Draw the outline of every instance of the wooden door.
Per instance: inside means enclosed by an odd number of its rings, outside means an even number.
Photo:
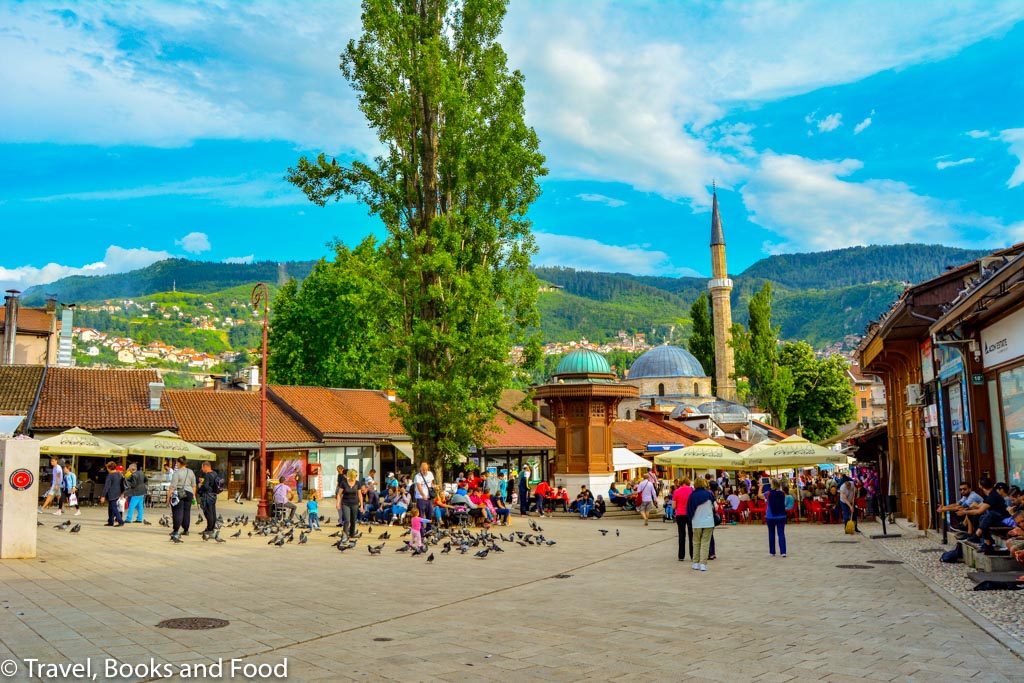
[[[227,490],[230,498],[234,498],[240,493],[247,498],[247,489],[246,485],[247,477],[247,464],[248,458],[244,455],[231,455],[228,459],[228,474],[227,472],[228,485]]]

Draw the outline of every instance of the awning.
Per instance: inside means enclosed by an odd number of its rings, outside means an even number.
[[[615,447],[612,451],[614,471],[621,471],[642,468],[650,469],[653,465],[650,461],[625,448]]]
[[[180,436],[170,431],[163,431],[129,445],[128,450],[129,455],[139,455],[147,457],[166,458],[177,458],[183,456],[188,460],[215,461],[217,457],[213,453],[191,443],[182,440]]]
[[[410,461],[414,461],[414,452],[411,442],[403,441],[395,441],[391,442],[395,449],[407,457]]]
[[[124,456],[128,452],[126,448],[96,436],[80,428],[72,428],[62,433],[44,440],[40,441],[40,453],[46,455],[91,456],[114,457]]]

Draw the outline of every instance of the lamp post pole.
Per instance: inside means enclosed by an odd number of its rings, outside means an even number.
[[[261,282],[255,285],[252,291],[251,299],[254,307],[258,309],[262,302],[263,312],[261,362],[260,389],[260,447],[258,485],[260,487],[256,519],[268,519],[267,487],[266,482],[266,444],[267,377],[268,333],[269,299],[269,291],[267,285]]]

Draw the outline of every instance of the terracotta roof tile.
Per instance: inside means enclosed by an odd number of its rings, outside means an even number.
[[[44,366],[14,365],[0,367],[0,414],[7,415],[26,415],[34,402],[44,370]]]
[[[172,411],[180,429],[180,434],[185,440],[202,444],[229,443],[258,443],[260,434],[260,398],[258,392],[189,390],[172,390],[165,392],[168,406]],[[268,400],[267,411],[267,443],[309,443],[318,441],[316,436],[288,414],[274,402]]]
[[[781,440],[787,438],[789,434],[763,421],[752,418],[751,422],[757,425],[768,432],[772,436],[776,438],[774,439]]]
[[[318,387],[271,385],[269,389],[273,397],[289,407],[312,425],[315,430],[325,437],[359,435],[406,436],[400,421],[391,415],[391,402],[383,392],[357,389],[338,389]]]
[[[18,331],[37,334],[49,334],[51,322],[51,314],[44,309],[34,308],[19,307],[16,319]],[[3,332],[3,326],[6,320],[6,309],[0,307],[0,332]],[[57,331],[61,327],[59,319],[57,321]]]
[[[545,449],[555,449],[555,441],[552,437],[526,423],[509,413],[499,410],[490,424],[498,431],[487,431],[485,438],[485,447],[497,449],[536,448]]]
[[[59,430],[75,427],[92,430],[158,431],[177,428],[171,411],[164,406],[159,410],[149,410],[149,383],[160,381],[155,370],[50,367],[46,373],[38,406],[31,425],[32,429]]]
[[[685,437],[676,432],[657,423],[643,420],[616,420],[612,425],[613,443],[620,443],[630,450],[637,451],[647,451],[648,444],[680,443],[686,446],[692,445],[696,440]]]

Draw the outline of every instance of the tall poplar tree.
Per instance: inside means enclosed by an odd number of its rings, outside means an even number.
[[[379,250],[378,273],[381,332],[394,347],[393,378],[401,401],[395,407],[412,441],[417,458],[435,467],[483,442],[502,390],[511,385],[517,370],[508,362],[511,344],[525,340],[526,330],[537,323],[537,281],[527,268],[535,246],[526,212],[540,192],[537,178],[545,173],[536,134],[524,121],[524,80],[521,72],[509,70],[499,38],[506,9],[506,0],[363,0],[361,37],[349,43],[341,57],[341,70],[358,95],[360,108],[381,142],[382,152],[370,162],[343,164],[322,154],[315,159],[301,158],[289,177],[317,205],[352,195],[365,203],[384,224],[387,234]]]
[[[692,305],[690,315],[692,323],[692,330],[687,345],[689,350],[700,363],[706,373],[712,377],[712,388],[714,393],[716,389],[714,335],[710,299],[706,292],[701,292]]]
[[[786,429],[788,399],[793,390],[793,378],[789,368],[781,366],[778,358],[779,328],[771,325],[772,292],[770,283],[766,282],[761,290],[752,296],[749,303],[749,312],[747,329],[738,328],[734,334],[734,343],[737,373],[746,377],[755,400],[776,418],[778,428]]]

